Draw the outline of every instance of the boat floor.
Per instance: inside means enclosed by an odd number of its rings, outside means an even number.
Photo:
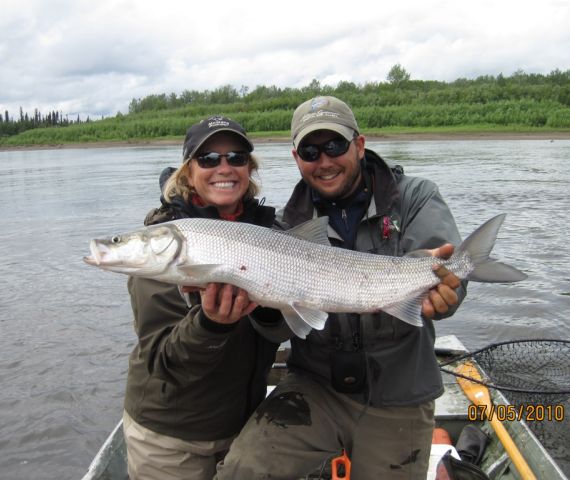
[[[487,433],[490,438],[481,466],[492,480],[517,480],[521,478],[512,465],[509,458],[492,429],[486,422],[471,422],[467,414],[470,403],[462,391],[453,375],[442,372],[445,390],[443,395],[436,400],[435,418],[437,427],[445,428],[455,444],[465,424],[474,423]],[[526,425],[522,422],[503,422],[506,428],[538,479],[559,480],[569,480]],[[122,432],[122,421],[119,422],[94,459],[87,473],[82,480],[128,480],[126,469],[126,449]],[[466,349],[456,336],[439,337],[436,343],[436,352],[447,357],[465,353]],[[490,390],[494,404],[509,404],[500,392]],[[320,478],[331,478],[326,476],[326,469],[324,475],[319,474]],[[278,358],[277,362],[285,361]],[[306,478],[319,478],[309,476]]]

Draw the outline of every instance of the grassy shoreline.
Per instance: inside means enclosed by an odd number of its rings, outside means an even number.
[[[411,129],[404,131],[382,131],[376,130],[363,132],[368,141],[447,141],[470,140],[570,140],[570,130],[559,130],[547,131],[541,130],[515,131],[455,130],[447,129],[424,131],[417,131]],[[98,148],[160,146],[181,146],[185,137],[169,137],[122,140],[105,140],[94,142],[75,142],[51,144],[36,144],[6,145],[0,144],[0,151],[36,150],[57,149],[75,149]],[[255,144],[274,143],[283,143],[290,144],[291,140],[288,132],[255,132],[249,135]]]
[[[359,85],[349,82],[339,82],[336,87],[321,85],[316,79],[303,88],[284,88],[260,86],[251,91],[238,91],[229,84],[211,91],[185,91],[179,94],[154,94],[131,101],[128,114],[120,114],[98,120],[72,121],[54,111],[44,119],[36,111],[33,116],[20,114],[20,119],[10,118],[6,111],[0,127],[0,149],[71,148],[146,145],[180,145],[189,126],[213,114],[229,117],[241,124],[256,142],[289,142],[289,130],[294,109],[308,98],[330,95],[343,99],[352,109],[360,127],[368,138],[386,141],[415,141],[502,138],[515,139],[538,138],[545,139],[570,138],[570,72],[557,69],[547,75],[518,72],[509,77],[485,75],[472,79],[460,78],[451,83],[428,80],[397,80],[386,82],[369,82]]]

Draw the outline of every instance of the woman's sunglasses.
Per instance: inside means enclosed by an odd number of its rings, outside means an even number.
[[[247,165],[250,159],[250,154],[246,152],[229,152],[225,154],[221,154],[216,152],[208,152],[196,156],[197,163],[202,168],[213,168],[219,166],[223,157],[226,158],[228,165],[235,167],[239,167]]]
[[[300,157],[303,161],[310,162],[317,161],[322,153],[324,153],[330,157],[338,157],[346,153],[349,147],[351,142],[342,137],[338,137],[320,144],[312,144],[302,145],[298,147],[297,152]]]

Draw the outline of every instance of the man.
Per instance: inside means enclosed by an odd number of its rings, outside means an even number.
[[[423,327],[414,327],[383,312],[364,314],[330,314],[324,330],[311,332],[306,339],[292,338],[288,375],[258,408],[233,444],[223,464],[218,465],[218,479],[298,479],[345,449],[352,462],[352,480],[375,479],[424,479],[427,471],[434,420],[434,400],[444,392],[433,348],[435,336],[432,320],[452,315],[465,294],[465,288],[456,276],[442,268],[436,272],[442,281],[425,298],[422,305]],[[329,215],[329,236],[332,244],[344,248],[385,255],[400,256],[421,249],[432,249],[431,255],[447,258],[454,252],[451,244],[459,245],[460,237],[451,213],[433,182],[404,175],[400,167],[392,168],[374,152],[365,148],[365,138],[361,135],[352,111],[345,103],[333,97],[317,97],[302,104],[295,110],[292,122],[293,154],[302,176],[283,212],[283,221],[294,226],[318,216]]]

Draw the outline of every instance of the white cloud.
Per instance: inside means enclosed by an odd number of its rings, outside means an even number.
[[[547,73],[555,69],[570,70],[570,6],[566,0],[501,1],[405,0],[394,2],[371,0],[353,2],[292,0],[280,5],[265,2],[222,0],[208,2],[132,0],[51,0],[4,0],[0,20],[0,111],[8,109],[14,116],[22,105],[25,111],[57,109],[72,115],[112,115],[119,111],[127,112],[129,100],[151,94],[210,89],[226,84],[253,88],[257,85],[301,87],[316,78],[323,84],[336,84],[340,79],[360,83],[385,80],[390,67],[399,62],[415,79],[453,80],[457,78],[500,73],[508,75],[519,69],[534,73]]]

